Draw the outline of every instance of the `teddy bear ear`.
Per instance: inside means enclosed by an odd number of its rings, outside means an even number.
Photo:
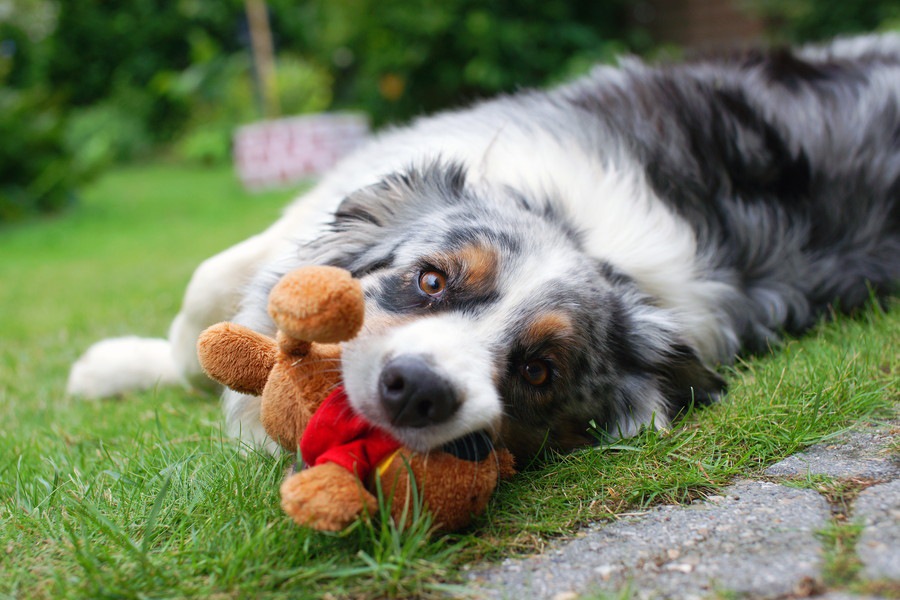
[[[325,343],[336,343],[352,339],[362,327],[365,310],[364,296],[361,285],[347,270],[329,266],[306,266],[286,274],[271,291],[268,306],[269,313],[281,332],[297,340]]]
[[[197,342],[198,357],[205,372],[213,379],[238,392],[256,395],[261,394],[276,360],[277,346],[274,340],[240,325],[224,322],[210,327],[201,334]]]

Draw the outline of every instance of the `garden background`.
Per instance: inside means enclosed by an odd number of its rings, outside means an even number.
[[[0,222],[20,219],[39,211],[57,211],[77,204],[80,186],[113,165],[163,158],[183,163],[228,163],[233,127],[264,117],[255,89],[245,2],[238,0],[0,0]],[[702,42],[682,35],[693,13],[715,13],[728,4],[733,12],[704,33],[710,40],[738,17],[750,22],[752,30],[771,40],[796,42],[820,39],[843,33],[890,29],[900,23],[898,0],[843,2],[839,0],[725,0],[678,2],[659,0],[578,2],[535,0],[483,2],[473,0],[267,0],[276,57],[277,102],[283,115],[349,108],[365,112],[377,126],[525,86],[544,86],[567,79],[627,51],[651,56],[681,52],[666,40]],[[671,12],[677,7],[694,3],[693,11]]]
[[[156,389],[95,402],[65,396],[67,368],[89,344],[103,337],[133,333],[163,337],[192,270],[201,260],[263,229],[301,186],[252,194],[242,189],[230,165],[233,128],[268,117],[255,82],[244,2],[234,0],[0,0],[0,598],[301,597],[419,597],[459,591],[467,563],[542,550],[550,537],[571,534],[581,524],[660,503],[686,503],[829,436],[861,418],[879,418],[896,409],[900,384],[900,310],[883,313],[878,307],[822,325],[800,340],[787,340],[777,351],[722,370],[731,385],[726,401],[690,416],[670,432],[649,432],[614,447],[593,448],[531,466],[501,489],[473,530],[449,537],[429,537],[426,516],[406,528],[383,522],[362,524],[336,536],[297,529],[278,508],[277,485],[292,460],[248,452],[224,434],[215,396],[185,389]],[[681,7],[706,17],[727,0],[579,1],[513,0],[267,0],[275,53],[277,101],[282,116],[345,109],[364,112],[376,127],[525,86],[549,86],[629,51],[653,60],[679,56],[713,37],[737,37],[722,21],[691,31]],[[749,0],[731,3],[731,16],[744,12],[749,37],[792,42],[900,28],[900,0]],[[830,589],[852,589],[853,571],[836,569]],[[846,543],[832,543],[839,558]]]

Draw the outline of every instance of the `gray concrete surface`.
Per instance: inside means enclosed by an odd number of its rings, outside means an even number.
[[[895,424],[890,424],[879,427],[871,427],[863,426],[847,435],[842,436],[828,443],[815,445],[768,468],[766,474],[772,476],[792,477],[810,474],[841,478],[891,479],[900,476],[900,464],[896,456],[892,457],[884,451],[895,434]]]
[[[874,579],[883,578],[900,580],[900,478],[885,483],[872,486],[863,491],[855,501],[853,514],[854,520],[862,524],[864,528],[856,547],[857,553],[864,565],[864,573],[867,578]]]
[[[686,506],[664,506],[615,522],[587,527],[570,540],[557,543],[544,553],[521,559],[510,559],[499,565],[474,568],[467,574],[474,597],[492,598],[568,600],[585,597],[617,596],[627,591],[637,598],[687,599],[729,596],[752,598],[791,598],[815,595],[832,600],[863,598],[845,589],[828,589],[823,580],[825,557],[820,531],[829,526],[858,523],[863,527],[855,551],[863,566],[855,585],[876,582],[893,594],[900,594],[900,456],[887,450],[900,429],[900,422],[875,427],[864,425],[825,444],[814,446],[767,469],[765,481],[738,481],[714,497]],[[863,489],[846,514],[817,491],[787,484],[810,475],[823,475]]]

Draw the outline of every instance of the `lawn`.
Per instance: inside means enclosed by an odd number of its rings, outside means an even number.
[[[0,504],[0,598],[213,597],[421,596],[457,588],[466,562],[537,550],[551,537],[572,533],[578,524],[656,503],[688,501],[720,487],[736,476],[757,476],[764,466],[835,433],[861,418],[877,418],[896,410],[900,385],[900,306],[888,314],[875,307],[853,318],[839,318],[765,356],[749,359],[723,372],[732,384],[728,397],[719,406],[694,412],[674,429],[542,461],[502,486],[489,509],[470,532],[453,536],[427,536],[427,518],[402,531],[388,523],[360,524],[340,534],[313,533],[294,527],[278,508],[277,485],[289,461],[245,451],[222,434],[217,399],[197,392],[166,388],[105,401],[82,401],[64,397],[67,366],[96,338],[129,333],[163,336],[192,269],[200,260],[265,227],[292,193],[244,194],[227,169],[202,169],[157,165],[117,170],[86,190],[80,204],[64,215],[0,229]]]

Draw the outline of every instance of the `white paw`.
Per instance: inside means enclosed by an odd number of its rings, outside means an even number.
[[[66,388],[67,394],[87,398],[99,398],[119,395],[123,393],[183,383],[175,366],[169,342],[163,339],[130,336],[103,340],[92,345],[72,366]]]

